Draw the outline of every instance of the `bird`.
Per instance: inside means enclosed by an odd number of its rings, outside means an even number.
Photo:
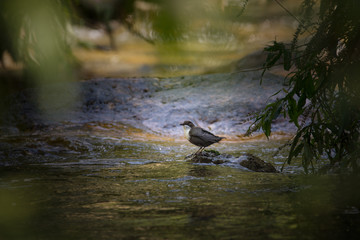
[[[186,137],[189,142],[199,147],[200,147],[198,151],[194,153],[194,155],[198,155],[199,154],[207,147],[215,143],[219,142],[226,137],[221,137],[217,136],[210,132],[205,130],[200,127],[196,127],[191,121],[184,121],[184,122],[179,125],[183,126],[185,134]]]

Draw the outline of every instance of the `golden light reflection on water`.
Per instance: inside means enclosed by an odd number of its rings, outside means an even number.
[[[130,126],[117,123],[112,123],[95,122],[91,123],[86,123],[83,128],[95,135],[105,135],[109,137],[119,138],[126,137],[131,140],[148,142],[146,141],[178,142],[187,142],[186,138],[182,135],[176,136],[168,136],[150,132]],[[295,135],[290,132],[273,132],[269,138],[269,139],[262,133],[255,133],[250,136],[238,135],[221,135],[227,138],[222,140],[222,142],[235,143],[265,141],[282,141],[289,140]],[[179,127],[179,133],[181,130]]]

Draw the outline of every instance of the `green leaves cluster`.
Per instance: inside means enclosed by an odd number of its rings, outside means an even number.
[[[284,82],[287,87],[283,89],[284,96],[267,105],[263,111],[257,115],[254,124],[248,129],[248,134],[261,128],[267,137],[271,135],[271,123],[281,115],[290,119],[297,127],[297,132],[291,142],[291,147],[286,163],[290,164],[293,158],[302,154],[302,164],[306,172],[316,169],[316,165],[320,159],[328,159],[330,168],[338,168],[342,170],[350,170],[356,173],[360,172],[360,84],[360,18],[358,14],[360,10],[360,2],[356,0],[321,0],[319,9],[315,7],[316,1],[304,0],[302,7],[302,16],[292,42],[288,44],[276,42],[265,48],[268,56],[264,65],[264,72],[274,66],[281,64],[286,71],[290,71]]]

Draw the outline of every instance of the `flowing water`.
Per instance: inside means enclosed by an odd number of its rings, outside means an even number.
[[[285,121],[274,122],[275,133],[269,140],[258,134],[248,138],[241,136],[250,123],[239,121],[246,118],[248,111],[257,110],[282,83],[275,76],[267,75],[263,85],[259,87],[257,73],[184,77],[172,79],[100,79],[79,83],[76,87],[48,86],[43,97],[48,100],[45,105],[36,106],[31,97],[34,90],[23,91],[9,100],[11,107],[3,117],[5,123],[0,130],[0,239],[341,239],[354,239],[360,234],[360,182],[358,177],[333,175],[321,176],[305,176],[298,160],[291,166],[285,166],[283,173],[255,173],[241,166],[237,160],[218,165],[194,163],[184,158],[198,149],[186,141],[179,122],[191,118],[220,136],[224,135],[228,138],[209,148],[237,157],[250,153],[273,164],[279,171],[285,161],[288,149],[284,149],[274,156],[278,150],[291,136],[292,127]]]
[[[197,149],[184,139],[164,138],[143,134],[141,139],[130,135],[126,138],[113,136],[109,132],[116,132],[122,126],[93,124],[91,131],[73,127],[69,130],[14,136],[1,137],[2,143],[12,144],[13,158],[16,154],[21,155],[22,164],[9,164],[0,168],[0,239],[341,239],[354,239],[360,232],[360,197],[358,177],[330,175],[326,176],[304,176],[299,166],[286,167],[284,173],[258,173],[247,170],[235,162],[217,165],[193,163],[183,158]],[[286,157],[281,154],[273,158],[274,153],[286,140],[270,140],[253,138],[245,141],[225,141],[210,148],[237,156],[246,153],[252,153],[273,164],[279,169]]]

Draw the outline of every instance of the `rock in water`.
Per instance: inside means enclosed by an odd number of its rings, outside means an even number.
[[[256,172],[277,172],[277,171],[273,165],[264,161],[257,157],[253,155],[248,153],[247,155],[246,153],[247,159],[244,160],[240,162],[240,165],[249,169]]]
[[[198,154],[192,154],[188,157],[190,157],[190,161],[198,163],[208,163],[221,164],[227,162],[229,162],[228,158],[232,156],[231,155],[227,155],[221,154],[218,152],[214,150],[204,150],[204,151]]]
[[[239,157],[235,157],[229,154],[221,154],[214,150],[205,150],[198,154],[192,154],[185,158],[190,158],[190,162],[201,163],[210,163],[217,164],[232,163],[232,164],[236,163],[252,171],[259,172],[271,172],[275,173],[278,172],[272,164],[268,163],[253,155],[248,153],[244,155]]]

